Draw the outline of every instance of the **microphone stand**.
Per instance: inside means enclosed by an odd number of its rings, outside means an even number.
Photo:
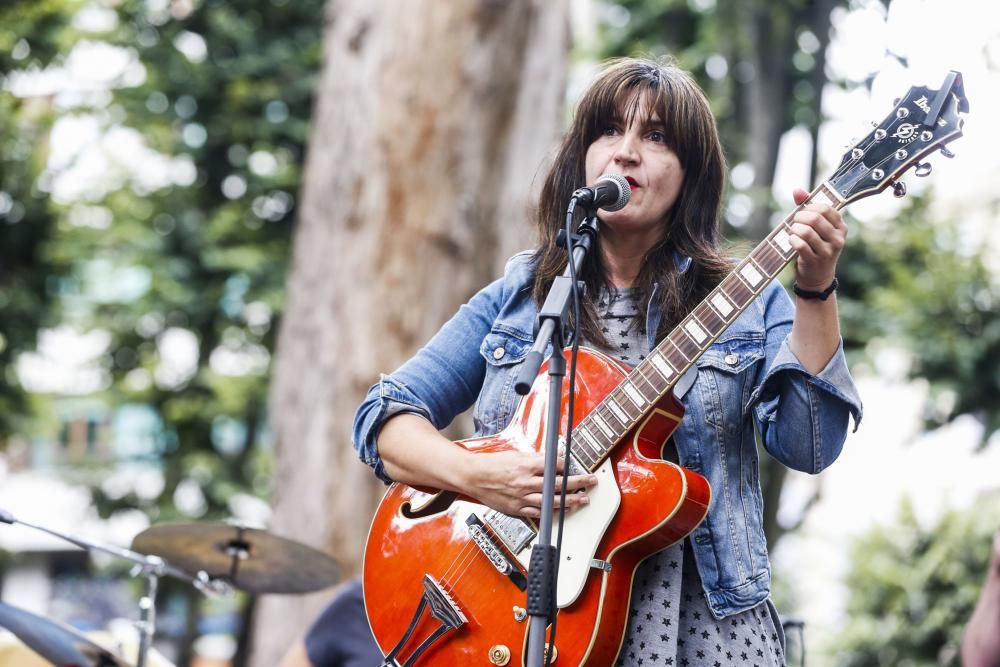
[[[0,523],[19,524],[48,534],[68,542],[85,550],[102,552],[135,563],[131,576],[141,576],[145,579],[143,596],[139,600],[140,618],[135,624],[139,632],[139,642],[137,663],[136,667],[146,667],[148,651],[151,645],[156,623],[155,598],[157,592],[159,578],[166,575],[180,579],[191,584],[202,593],[214,597],[228,592],[228,586],[221,582],[211,579],[205,571],[199,571],[195,576],[166,563],[162,558],[154,555],[145,555],[120,547],[101,545],[16,518],[10,512],[0,509]]]
[[[574,268],[573,276],[578,274],[598,232],[597,215],[587,208],[585,217],[573,238],[572,252],[563,275],[556,277],[538,315],[538,331],[532,348],[527,355],[515,383],[515,389],[520,396],[528,393],[542,363],[546,346],[550,342],[552,346],[548,369],[549,389],[544,441],[545,450],[542,501],[537,540],[531,554],[528,577],[526,610],[531,617],[526,658],[528,667],[541,667],[545,662],[545,645],[546,631],[554,613],[554,593],[558,575],[555,548],[552,544],[552,524],[561,413],[562,384],[566,369],[563,347],[566,316],[573,292],[569,261]],[[570,204],[567,216],[572,217],[576,203],[575,197]]]

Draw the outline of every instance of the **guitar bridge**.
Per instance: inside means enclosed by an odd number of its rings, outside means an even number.
[[[451,596],[439,582],[429,575],[425,575],[423,581],[424,592],[406,631],[397,644],[384,659],[381,667],[411,667],[423,653],[448,632],[456,629],[467,623],[467,618]],[[429,611],[430,615],[439,622],[439,626],[418,645],[405,661],[399,662],[399,655],[409,642],[418,623],[424,615],[425,611]]]
[[[527,586],[527,580],[516,564],[505,555],[502,550],[493,540],[476,514],[470,514],[466,521],[472,540],[480,550],[497,570],[501,574],[509,578],[521,591],[525,591]]]

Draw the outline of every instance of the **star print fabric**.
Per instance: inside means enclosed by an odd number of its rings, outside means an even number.
[[[608,342],[608,347],[604,351],[630,366],[634,366],[644,359],[648,345],[644,322],[639,321],[640,309],[636,301],[637,291],[633,289],[601,290],[598,301],[598,311],[601,321],[601,330]]]
[[[744,612],[719,620],[709,610],[691,550],[685,540],[667,548],[644,561],[637,570],[633,585],[628,624],[621,652],[616,665],[620,667],[647,667],[665,665],[680,667],[777,667],[785,664],[781,637],[777,625],[777,615],[769,600]]]

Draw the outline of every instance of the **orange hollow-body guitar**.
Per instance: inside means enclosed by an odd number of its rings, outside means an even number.
[[[369,619],[379,647],[399,665],[524,665],[530,617],[525,615],[526,595],[523,589],[536,530],[532,522],[507,516],[455,494],[432,494],[394,483],[381,502],[372,525],[364,562],[364,592]],[[669,394],[654,405],[648,416],[627,434],[595,471],[600,482],[589,492],[591,503],[566,515],[557,589],[558,631],[555,645],[557,665],[613,665],[626,627],[634,571],[643,559],[679,540],[697,526],[707,513],[711,492],[705,478],[661,458],[663,445],[682,417],[683,407]],[[460,442],[473,452],[541,451],[548,391],[546,364],[505,430],[495,435]],[[593,412],[627,375],[617,362],[597,352],[581,349],[578,356],[574,423]],[[561,428],[565,428],[568,390],[563,391]]]

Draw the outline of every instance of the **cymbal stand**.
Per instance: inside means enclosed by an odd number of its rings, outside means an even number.
[[[140,616],[139,621],[135,624],[139,634],[139,644],[137,662],[137,667],[145,667],[147,655],[155,632],[156,618],[155,602],[159,578],[163,574],[164,561],[156,556],[146,556],[144,564],[136,566],[132,572],[132,577],[141,574],[144,579],[144,592],[139,601]]]
[[[136,566],[130,571],[131,576],[142,576],[144,580],[144,592],[139,601],[140,618],[135,624],[139,634],[139,641],[137,667],[146,667],[147,657],[155,631],[156,620],[155,601],[160,576],[171,576],[191,584],[200,592],[208,596],[217,597],[230,591],[229,585],[213,579],[203,569],[193,575],[168,564],[158,556],[141,554],[130,550],[114,546],[99,544],[16,518],[10,512],[0,509],[0,523],[19,524],[48,534],[68,542],[87,551],[99,551],[131,562]]]

